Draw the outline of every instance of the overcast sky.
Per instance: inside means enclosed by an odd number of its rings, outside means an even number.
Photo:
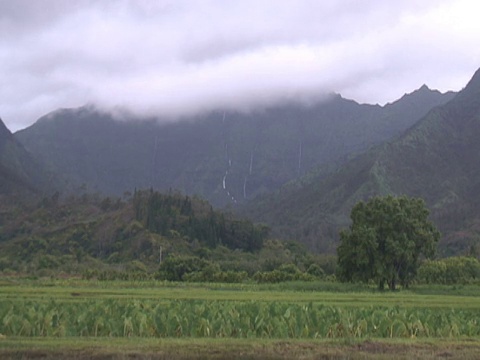
[[[90,102],[105,109],[125,108],[139,115],[157,114],[171,118],[214,109],[234,109],[247,110],[289,100],[312,101],[331,91],[361,102],[385,104],[425,84],[440,91],[461,90],[480,65],[480,3],[476,0],[363,0],[191,0],[187,1],[177,0],[0,0],[0,116],[12,131],[29,126],[44,114],[62,107],[77,107]]]

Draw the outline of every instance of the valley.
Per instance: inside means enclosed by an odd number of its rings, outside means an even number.
[[[459,94],[441,94],[424,87],[384,107],[358,104],[337,95],[313,107],[286,106],[253,114],[218,112],[190,121],[160,124],[156,118],[121,121],[92,107],[56,111],[42,118],[31,127],[13,134],[2,124],[0,128],[0,333],[0,356],[7,358],[63,357],[120,358],[127,352],[138,358],[220,358],[233,355],[231,349],[242,352],[248,358],[313,358],[321,352],[326,358],[351,357],[352,352],[368,359],[387,352],[399,357],[436,358],[445,354],[453,358],[474,359],[478,351],[478,280],[480,276],[478,218],[479,151],[480,79],[479,71]],[[349,213],[354,205],[373,197],[406,195],[425,200],[432,221],[443,233],[434,259],[421,258],[410,282],[387,294],[371,281],[341,283],[336,252],[339,229],[349,227]],[[95,321],[80,314],[94,314]],[[133,347],[128,338],[138,339]],[[114,339],[116,349],[107,345]]]
[[[480,2],[450,0],[418,2],[275,0],[220,1],[88,0],[0,1],[0,299],[0,359],[53,360],[320,359],[450,359],[469,360],[480,359],[480,51],[478,44]]]

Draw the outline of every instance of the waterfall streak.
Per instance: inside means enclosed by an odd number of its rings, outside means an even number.
[[[299,149],[298,166],[298,170],[299,176],[301,172],[302,158],[302,142],[300,139]]]
[[[243,192],[243,196],[245,200],[247,198],[246,189],[247,180],[248,176],[245,176],[244,179]]]
[[[225,159],[227,162],[227,168],[223,177],[222,182],[222,186],[228,197],[230,197],[233,202],[237,204],[237,202],[233,195],[231,195],[231,194],[227,188],[227,177],[232,166],[232,161],[229,154],[226,132],[224,132],[224,143]],[[222,123],[224,126],[225,122],[225,112],[223,114]]]

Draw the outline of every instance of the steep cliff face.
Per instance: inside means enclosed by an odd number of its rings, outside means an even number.
[[[22,144],[15,139],[14,135],[10,132],[0,118],[0,194],[5,196],[10,195],[14,195],[19,196],[52,191],[55,187],[56,180],[31,154],[26,151]]]
[[[382,144],[355,158],[327,177],[312,176],[300,186],[285,188],[280,192],[262,199],[246,208],[245,214],[270,224],[277,235],[299,240],[320,251],[334,251],[339,228],[349,225],[349,211],[355,203],[373,196],[391,194],[398,195],[405,194],[425,199],[431,210],[432,218],[444,234],[441,244],[441,250],[445,255],[466,252],[469,247],[478,243],[480,235],[480,140],[480,69],[465,88],[451,101],[430,111],[426,116],[402,135],[389,142]]]
[[[13,136],[4,123],[0,117],[0,150],[8,140],[12,139]]]
[[[411,126],[433,107],[449,100],[454,94],[442,94],[425,87],[387,106],[362,105],[335,94],[314,105],[286,104],[245,114],[219,111],[173,123],[162,123],[161,119],[134,119],[114,120],[111,115],[89,107],[56,111],[46,116],[30,127],[14,134],[25,146],[77,186],[86,185],[88,190],[108,194],[120,195],[135,188],[178,189],[186,193],[200,195],[217,206],[233,205],[248,201],[259,195],[274,191],[287,182],[300,178],[316,166],[342,163],[353,153],[361,151],[392,137]]]

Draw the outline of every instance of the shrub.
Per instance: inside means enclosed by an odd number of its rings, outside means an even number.
[[[431,284],[463,284],[472,283],[480,279],[480,263],[477,259],[470,257],[451,257],[439,260],[428,260],[423,262],[418,271],[417,280],[422,283]]]

